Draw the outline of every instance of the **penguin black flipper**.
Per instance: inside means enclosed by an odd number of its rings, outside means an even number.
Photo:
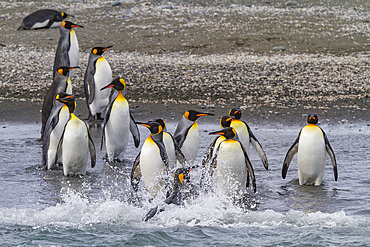
[[[169,164],[169,160],[166,152],[164,144],[162,140],[156,140],[156,136],[152,136],[152,140],[155,142],[159,149],[162,161],[164,162],[166,168],[168,168]]]
[[[301,132],[301,130],[297,138],[288,151],[284,160],[282,171],[282,176],[284,180],[286,177],[287,171],[289,167],[290,163],[292,160],[294,156],[298,151],[298,145]]]
[[[216,142],[217,141],[219,137],[216,137],[209,146],[205,154],[202,159],[202,168],[206,168],[205,167],[212,157],[214,150]]]
[[[91,66],[92,73],[85,74],[84,83],[84,87],[86,100],[88,105],[92,103],[94,101],[95,95],[95,82],[94,78],[95,68],[94,66]]]
[[[254,135],[248,125],[247,124],[247,128],[249,133],[250,138],[250,142],[254,148],[257,152],[266,170],[268,170],[268,162],[267,157],[260,143]]]
[[[331,160],[333,167],[334,174],[335,180],[336,182],[338,178],[337,165],[335,155],[333,150],[326,135],[324,131],[320,128],[324,136],[325,143],[326,149],[327,152]]]
[[[251,163],[247,153],[245,149],[240,141],[238,141],[243,151],[245,158],[246,165],[247,169],[247,174],[248,178],[249,176],[251,177],[254,191],[255,194],[256,192],[256,181],[253,167]],[[249,181],[247,178],[247,184],[249,187]]]
[[[102,131],[101,146],[101,150],[102,150],[104,142],[105,132],[105,128],[108,121],[110,117],[111,112],[113,104],[117,97],[118,97],[119,93],[118,91],[115,91],[112,96],[109,105],[107,106],[106,113],[104,119]]]
[[[131,173],[131,184],[134,191],[138,191],[138,185],[140,181],[141,177],[140,161],[140,157],[141,151],[137,156],[134,162]]]
[[[182,122],[180,122],[176,129],[175,134],[174,132],[174,137],[179,147],[182,148],[182,146],[185,141],[189,131],[191,129],[192,125],[189,126],[185,129],[185,124]],[[182,132],[177,132],[179,129],[181,130],[184,129],[186,130],[180,131]]]
[[[58,158],[59,153],[62,146],[63,140],[64,135],[67,124],[66,124],[64,127],[64,129],[58,144],[57,151],[55,156],[55,160],[59,159]],[[66,122],[69,123],[67,122],[71,119],[71,116],[70,116],[68,121]]]
[[[55,116],[50,116],[47,122],[45,127],[42,142],[43,140],[43,153],[42,166],[44,166],[45,170],[47,167],[48,160],[48,156],[47,154],[49,149],[50,141],[50,137],[51,133],[59,121],[59,114],[55,114]],[[55,111],[58,112],[60,111]]]
[[[96,152],[95,145],[91,137],[88,127],[89,126],[85,123],[87,129],[88,135],[88,145],[90,154],[91,162],[91,167],[94,168],[96,163]]]
[[[137,125],[133,117],[130,112],[130,131],[134,140],[134,142],[136,149],[139,145],[140,143],[140,133],[138,129]]]
[[[186,160],[185,156],[181,150],[177,142],[173,136],[171,135],[173,134],[168,133],[170,136],[172,138],[175,149],[175,154],[177,159],[180,163],[180,164],[184,165],[186,164]]]

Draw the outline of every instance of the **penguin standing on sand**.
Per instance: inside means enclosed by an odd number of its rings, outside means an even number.
[[[253,144],[252,145],[257,152],[266,170],[268,170],[268,161],[265,153],[261,145],[252,132],[250,128],[247,123],[240,119],[242,114],[240,109],[238,108],[234,108],[229,111],[229,115],[233,117],[234,117],[229,127],[233,127],[236,131],[240,140],[244,147],[249,157],[250,155],[250,144]]]
[[[158,122],[150,121],[146,123],[142,122],[136,122],[136,123],[146,127],[150,130],[151,134],[145,141],[142,147],[139,158],[139,162],[134,163],[131,174],[131,184],[138,186],[138,183],[141,177],[146,188],[153,197],[156,197],[158,194],[165,195],[168,189],[168,177],[167,173],[168,163],[168,158],[165,147],[163,141],[163,128]],[[137,186],[133,188],[137,191]]]
[[[90,153],[91,165],[92,169],[95,165],[96,159],[96,155],[95,146],[90,135],[88,127],[85,122],[79,119],[74,113],[74,111],[77,103],[73,100],[67,100],[65,103],[69,109],[70,117],[68,121],[65,126],[63,134],[59,142],[57,156],[61,147],[63,151],[62,153],[63,171],[65,176],[76,175],[85,175],[87,167],[88,161],[88,153]]]
[[[129,131],[132,135],[134,140],[135,147],[138,147],[140,142],[140,136],[139,131],[135,122],[129,111],[129,105],[127,101],[124,96],[126,92],[126,84],[123,78],[115,78],[112,82],[101,89],[102,90],[113,88],[116,90],[111,98],[111,101],[108,107],[105,115],[102,133],[102,137],[101,146],[102,147],[105,139],[105,144],[109,163],[110,162],[117,161],[119,162],[123,160],[125,153],[129,137]]]
[[[197,155],[199,144],[199,129],[198,125],[196,121],[199,117],[209,115],[214,116],[210,113],[205,113],[199,112],[192,110],[190,110],[185,112],[174,133],[174,137],[182,151],[187,161],[192,162],[194,161]]]
[[[216,148],[214,157],[212,161],[209,174],[211,175],[212,179],[213,188],[222,192],[228,195],[232,195],[246,192],[247,186],[247,178],[248,174],[251,175],[254,192],[256,192],[256,182],[253,168],[246,151],[242,144],[239,140],[235,129],[230,126],[219,131],[209,133],[210,135],[214,134],[221,135],[225,137]]]
[[[44,135],[44,131],[46,123],[50,115],[54,116],[54,113],[58,111],[62,105],[63,104],[57,105],[59,106],[53,107],[56,105],[55,102],[56,95],[60,93],[65,92],[69,94],[72,94],[72,85],[70,80],[68,76],[70,72],[74,69],[80,67],[69,67],[63,66],[58,68],[54,77],[53,82],[48,91],[44,99],[42,109],[42,127],[41,131],[42,137],[41,136],[42,139]]]
[[[101,114],[106,107],[109,103],[109,98],[111,91],[110,89],[105,90],[101,91],[100,89],[112,81],[112,71],[110,66],[106,59],[102,56],[104,52],[113,46],[106,47],[94,47],[91,51],[89,58],[87,67],[84,78],[84,88],[87,105],[89,112],[89,118],[94,120],[95,116],[98,119],[102,119]]]
[[[20,25],[17,30],[22,30],[43,29],[59,27],[64,19],[70,16],[73,17],[73,16],[66,13],[55,10],[47,9],[43,9],[34,12],[25,17]]]
[[[174,180],[171,194],[164,200],[163,204],[155,207],[150,210],[146,215],[143,220],[147,221],[153,217],[160,212],[162,212],[165,210],[164,206],[170,204],[181,205],[185,202],[183,201],[189,198],[189,194],[192,194],[192,185],[190,181],[190,173],[193,169],[197,168],[197,166],[193,166],[191,167],[187,167],[177,168],[173,176]]]
[[[289,165],[292,160],[294,155],[298,152],[298,167],[299,185],[314,185],[319,186],[322,182],[325,170],[326,158],[326,152],[330,156],[333,167],[335,182],[338,178],[337,165],[334,152],[324,131],[316,125],[318,122],[318,116],[315,114],[309,114],[308,117],[307,124],[299,133],[298,137],[290,148],[284,160],[282,174],[283,179],[285,179]]]
[[[67,21],[63,21],[60,27],[60,37],[55,57],[53,71],[53,77],[54,77],[57,69],[62,66],[75,67],[79,65],[79,47],[77,38],[76,34],[72,28],[79,27],[83,28],[83,26],[75,24],[71,22]],[[71,72],[69,75],[70,78],[72,78],[75,72]]]
[[[74,95],[68,94],[63,92],[57,95],[56,98],[57,101],[60,102],[61,106],[54,116],[50,117],[47,122],[44,133],[43,144],[43,166],[47,169],[51,169],[53,165],[58,162],[56,155],[58,146],[64,130],[66,124],[70,117],[69,107],[66,105],[74,103]]]

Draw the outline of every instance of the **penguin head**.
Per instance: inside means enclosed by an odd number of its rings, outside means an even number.
[[[78,66],[74,67],[63,66],[59,67],[57,71],[60,75],[67,76],[68,76],[69,71],[73,70],[74,69],[79,68]]]
[[[230,116],[223,116],[220,120],[220,124],[222,128],[230,127],[230,126],[232,119]]]
[[[6,45],[0,43],[0,47],[1,46],[5,47]]]
[[[229,116],[232,116],[236,119],[240,119],[242,115],[241,110],[238,108],[232,108],[229,112]]]
[[[213,132],[210,132],[209,135],[221,135],[225,137],[227,139],[231,139],[235,138],[237,134],[236,133],[235,129],[231,127],[226,127],[228,128],[225,128],[221,130]]]
[[[308,114],[307,123],[313,124],[317,124],[318,122],[318,116],[315,114]]]
[[[164,120],[162,119],[155,119],[154,121],[159,123],[162,127],[163,131],[167,130],[166,129],[166,124]]]
[[[183,188],[184,186],[184,184],[190,183],[190,171],[198,167],[198,165],[194,165],[196,166],[187,167],[183,167],[176,169],[176,170],[173,176],[174,178],[174,188],[180,188],[180,183]]]
[[[65,13],[66,12],[61,12],[61,15],[63,20],[68,17],[73,17],[75,16]]]
[[[161,133],[163,130],[163,129],[160,123],[159,123],[155,121],[148,121],[147,123],[143,122],[137,122],[135,123],[146,127],[150,130],[150,131],[152,135],[156,135]]]
[[[69,21],[63,21],[61,25],[62,26],[67,29],[71,29],[75,27],[79,27],[83,28],[83,26],[75,24]]]
[[[206,113],[198,112],[193,110],[189,110],[185,112],[184,115],[185,118],[191,121],[196,121],[199,117],[204,116],[210,115],[213,116],[215,115],[211,113]]]
[[[75,99],[75,95],[70,94],[63,92],[56,95],[56,100],[60,102],[60,103],[64,103],[69,109],[69,112],[72,113],[74,112],[76,105]]]
[[[112,47],[113,46],[109,46],[107,47],[95,47],[90,51],[95,55],[101,56],[107,49],[108,49]]]
[[[126,86],[126,81],[125,83],[124,79],[117,77],[119,78],[113,79],[111,83],[104,87],[99,90],[101,91],[108,88],[112,88],[112,87],[117,90],[120,91],[121,91],[125,90]]]

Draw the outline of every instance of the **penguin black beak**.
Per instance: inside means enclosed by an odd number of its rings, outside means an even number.
[[[103,50],[103,52],[112,47],[114,46],[107,46],[109,47],[105,47]]]
[[[71,28],[77,27],[84,28],[82,25],[73,24],[72,23]]]
[[[211,132],[210,131],[209,135],[223,135],[226,133],[222,130],[219,131]]]
[[[74,67],[71,67],[67,70],[70,71],[74,69],[79,68],[81,67],[78,66]]]
[[[208,116],[214,116],[214,114],[210,113],[200,113],[196,115],[198,117],[210,115]]]
[[[101,91],[108,88],[111,88],[115,85],[112,84],[110,84],[100,89],[100,91]]]
[[[148,128],[150,128],[150,125],[148,123],[142,122],[134,122],[137,124],[144,126]]]

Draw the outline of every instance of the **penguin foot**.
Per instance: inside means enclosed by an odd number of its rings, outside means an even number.
[[[96,119],[99,120],[104,120],[104,119],[101,115],[101,113],[97,113],[96,115]]]

